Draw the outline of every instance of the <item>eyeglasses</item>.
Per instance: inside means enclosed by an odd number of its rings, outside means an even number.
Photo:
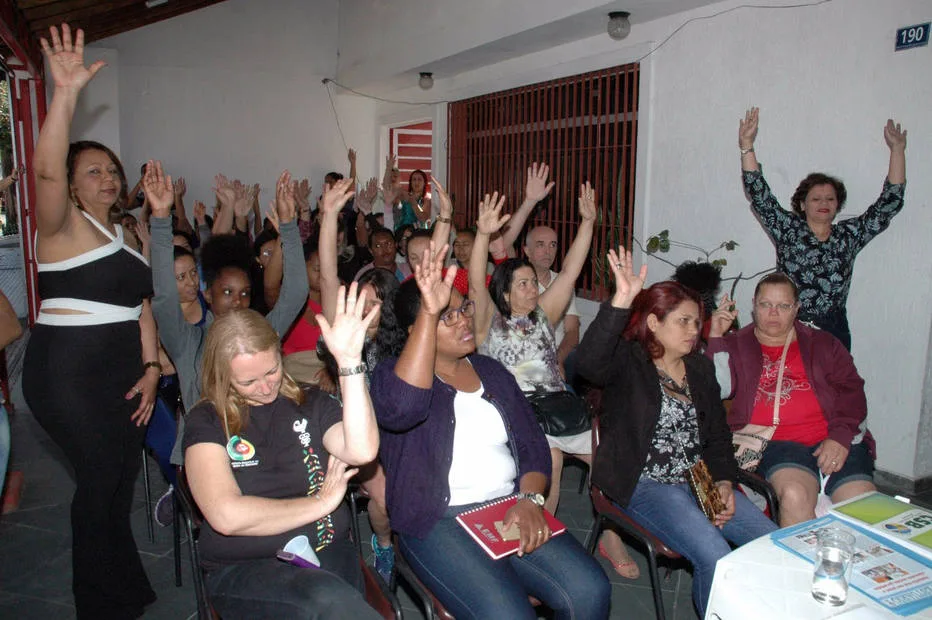
[[[756,307],[761,310],[768,312],[774,309],[781,313],[789,312],[795,308],[797,304],[783,303],[775,304],[767,301],[756,302]]]
[[[447,327],[451,327],[455,325],[461,316],[469,318],[475,315],[475,302],[471,300],[466,300],[459,309],[450,309],[441,314],[440,318]]]

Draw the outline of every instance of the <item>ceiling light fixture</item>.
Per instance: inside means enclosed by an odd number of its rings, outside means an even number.
[[[614,40],[622,40],[628,36],[631,29],[631,25],[629,19],[630,13],[623,11],[613,11],[608,14],[609,20],[607,26],[607,34]]]
[[[426,90],[431,89],[434,83],[433,76],[431,72],[420,72],[419,77],[418,83],[421,89]]]

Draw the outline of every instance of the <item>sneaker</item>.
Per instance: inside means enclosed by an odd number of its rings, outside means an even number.
[[[382,547],[378,541],[377,535],[373,534],[371,540],[371,544],[375,557],[374,566],[377,572],[382,578],[387,585],[390,581],[394,566],[394,551],[393,546]]]
[[[173,485],[169,485],[168,489],[158,500],[154,509],[154,517],[157,524],[163,527],[171,526],[174,522],[173,491]]]

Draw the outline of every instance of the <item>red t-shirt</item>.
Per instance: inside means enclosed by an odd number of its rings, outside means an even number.
[[[282,351],[284,356],[300,352],[312,350],[316,350],[317,342],[321,335],[321,329],[316,323],[312,325],[303,314],[301,315],[283,341],[282,346]],[[308,299],[307,307],[315,314],[322,313],[322,306],[313,300]]]
[[[774,440],[792,441],[809,445],[813,445],[822,441],[827,437],[827,422],[806,374],[801,356],[798,341],[793,341],[788,349],[784,372],[779,415],[781,419],[773,437]],[[769,425],[773,423],[774,398],[783,346],[769,346],[761,345],[763,360],[763,368],[755,399],[751,420],[751,424]]]

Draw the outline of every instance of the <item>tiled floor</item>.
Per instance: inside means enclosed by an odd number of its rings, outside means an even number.
[[[0,518],[0,618],[15,618],[19,620],[75,617],[70,587],[71,577],[69,507],[73,484],[60,452],[21,403],[13,420],[11,469],[23,470],[26,479],[21,506],[17,512]],[[146,610],[146,618],[172,620],[196,618],[196,603],[191,585],[189,560],[183,546],[183,587],[175,588],[171,528],[156,528],[154,544],[148,541],[141,475],[132,519],[137,542],[150,579],[159,599]],[[653,618],[653,601],[645,563],[640,553],[631,552],[641,567],[642,577],[635,581],[626,580],[615,574],[607,562],[599,557],[613,584],[612,618]],[[591,522],[588,497],[577,493],[581,470],[569,465],[563,483],[563,498],[558,515],[568,526],[572,535],[583,541]],[[663,587],[667,618],[696,618],[690,599],[691,577],[685,569],[674,571]],[[424,616],[403,591],[399,596],[405,617],[418,620]],[[166,487],[153,460],[149,464],[153,485],[153,497],[157,498]],[[368,522],[362,517],[363,540],[368,540]]]

